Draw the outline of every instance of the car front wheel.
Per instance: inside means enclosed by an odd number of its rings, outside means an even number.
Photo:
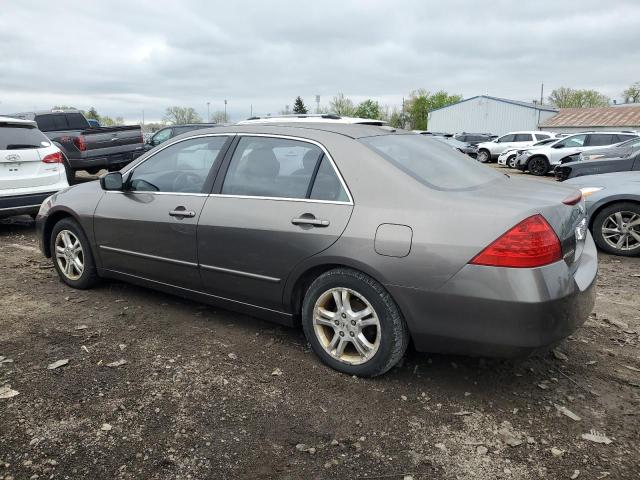
[[[550,168],[549,162],[543,157],[535,157],[529,161],[528,168],[529,172],[534,175],[539,176],[543,176],[547,174]]]
[[[624,256],[640,256],[640,205],[634,203],[624,202],[620,202],[607,207],[600,211],[596,216],[593,223],[593,233],[594,239],[599,248],[606,252],[617,255]]]
[[[508,167],[514,169],[516,168],[516,165],[515,160],[516,162],[516,157],[514,154],[507,159],[507,163],[506,161]]]
[[[490,161],[491,157],[490,153],[486,150],[480,150],[477,155],[477,160],[482,163],[486,163]]]
[[[88,240],[78,223],[70,218],[64,218],[56,223],[53,228],[50,239],[50,249],[55,269],[62,281],[73,288],[86,289],[94,285],[98,279],[96,271],[95,264]]]
[[[364,273],[349,269],[340,268],[328,271],[317,278],[308,289],[304,298],[302,312],[302,322],[305,335],[315,353],[329,366],[339,371],[352,375],[371,377],[383,374],[399,362],[406,350],[409,339],[408,330],[397,306],[387,291],[376,281]]]

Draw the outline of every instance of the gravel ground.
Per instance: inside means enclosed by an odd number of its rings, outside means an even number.
[[[0,223],[0,479],[116,478],[121,479],[300,478],[527,479],[616,479],[639,478],[640,464],[640,336],[640,260],[601,255],[596,309],[584,326],[549,355],[515,362],[410,353],[401,366],[374,380],[354,378],[326,369],[310,351],[301,332],[119,282],[104,282],[92,291],[77,291],[64,286],[38,250],[33,225],[26,217]],[[47,367],[62,359],[67,363],[51,370]],[[598,434],[590,440],[581,437],[593,431]]]

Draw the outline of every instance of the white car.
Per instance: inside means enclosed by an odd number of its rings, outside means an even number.
[[[498,158],[498,156],[508,149],[529,146],[541,140],[547,139],[555,136],[554,133],[541,131],[523,131],[519,132],[511,132],[501,136],[490,142],[485,142],[478,144],[478,160],[483,163],[489,162]]]
[[[518,158],[518,167],[524,171],[529,170],[530,173],[539,176],[543,176],[557,166],[565,162],[573,160],[573,158],[582,152],[616,144],[637,137],[636,133],[600,131],[601,132],[589,132],[579,133],[567,136],[556,142],[546,146],[532,150],[526,150]]]
[[[497,161],[498,165],[503,166],[507,166],[510,168],[516,168],[516,159],[518,155],[522,153],[525,149],[529,150],[533,149],[556,142],[558,139],[553,137],[536,142],[530,146],[525,147],[511,148],[507,150],[500,154]]]
[[[62,153],[37,127],[35,121],[0,116],[0,217],[6,217],[24,214],[35,215],[44,199],[56,192],[69,186],[67,180]]]
[[[260,117],[253,117],[236,123],[239,125],[254,124],[293,122],[298,123],[332,123],[355,124],[359,124],[379,126],[387,125],[387,122],[381,120],[352,117],[341,116],[333,114],[295,114],[291,115],[284,115]]]

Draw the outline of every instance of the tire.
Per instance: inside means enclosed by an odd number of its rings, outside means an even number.
[[[619,202],[608,206],[599,211],[594,220],[592,226],[592,232],[596,245],[602,250],[608,253],[621,256],[640,256],[640,242],[634,237],[632,233],[627,233],[621,247],[617,249],[616,245],[620,239],[625,234],[617,235],[611,230],[620,230],[630,232],[632,229],[640,238],[640,208],[640,204],[628,202]],[[621,230],[617,219],[618,212],[624,226]],[[630,228],[628,224],[636,222],[637,220],[639,223]],[[606,231],[602,229],[612,229]]]
[[[61,280],[68,285],[77,289],[88,289],[95,285],[98,280],[94,259],[89,242],[82,229],[76,221],[70,218],[63,218],[54,225],[52,231],[49,241],[53,264]],[[81,270],[69,259],[75,255],[76,259],[81,261],[82,268]],[[74,248],[76,240],[79,243],[80,251]],[[56,250],[58,246],[64,248],[65,252],[63,253]],[[65,266],[71,264],[70,268],[67,270]]]
[[[481,149],[483,150],[479,150],[477,156],[477,160],[482,163],[489,163],[491,160],[491,155],[489,151],[485,149]]]
[[[537,156],[529,160],[527,167],[530,173],[536,176],[544,176],[548,173],[550,169],[550,165],[547,159],[541,156]]]
[[[516,157],[514,154],[507,159],[506,164],[509,168],[514,169],[516,168],[515,159],[516,161]]]
[[[68,164],[69,163],[65,163],[65,170],[67,181],[70,186],[75,184],[75,170],[72,169]]]
[[[386,290],[376,281],[362,272],[345,268],[338,268],[320,275],[309,287],[304,297],[302,309],[302,322],[304,333],[312,348],[324,363],[336,370],[350,375],[373,377],[385,373],[399,362],[407,349],[409,338],[407,326],[395,302]],[[346,293],[350,305],[342,314],[336,299],[336,293],[341,305]],[[362,316],[362,312],[368,309],[370,313]],[[342,354],[337,353],[343,344]],[[362,337],[368,342],[363,344]],[[322,308],[325,314],[319,313]],[[367,325],[362,327],[360,322]]]

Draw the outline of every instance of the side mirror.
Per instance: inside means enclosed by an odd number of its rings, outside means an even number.
[[[99,181],[102,189],[108,191],[121,191],[123,188],[123,181],[122,174],[118,171],[114,172],[110,172],[100,177]]]
[[[154,144],[153,137],[149,137],[146,141],[147,144],[153,146],[154,146]]]
[[[552,146],[552,148],[557,149],[563,148],[565,146],[561,143],[557,144],[556,144]]]

